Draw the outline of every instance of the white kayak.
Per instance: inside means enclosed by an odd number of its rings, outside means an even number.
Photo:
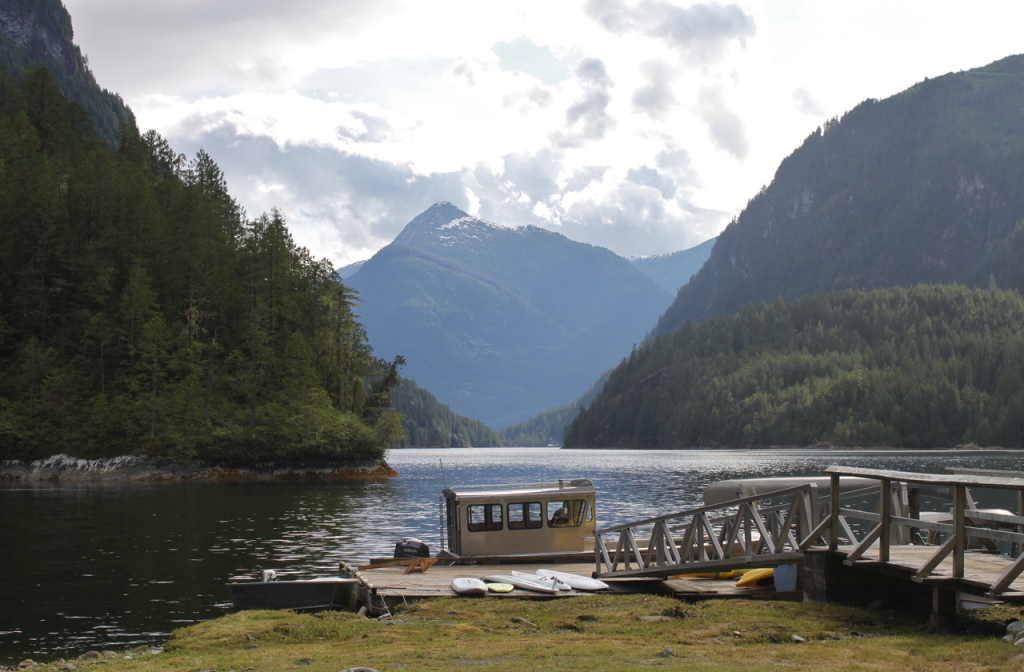
[[[538,569],[535,574],[547,578],[554,578],[576,590],[595,591],[609,588],[608,584],[599,580],[575,574],[548,569]]]
[[[482,595],[488,592],[487,584],[477,578],[459,577],[452,580],[451,587],[454,592],[461,595]]]
[[[549,585],[557,590],[566,591],[573,589],[570,585],[553,576],[542,576],[537,574],[533,574],[512,570],[511,574],[517,577],[532,581],[540,582],[545,585]]]
[[[511,584],[517,588],[528,590],[535,592],[551,594],[559,592],[556,589],[551,587],[551,584],[538,577],[531,579],[510,574],[504,574],[500,575],[491,575],[483,577],[483,581],[494,583],[504,583]]]

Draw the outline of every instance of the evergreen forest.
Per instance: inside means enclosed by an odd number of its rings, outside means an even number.
[[[710,318],[698,325],[688,321],[678,330],[651,340],[625,358],[592,404],[581,411],[564,435],[566,447],[731,447],[828,443],[845,446],[942,447],[969,444],[1010,447],[1024,445],[1024,300],[1017,291],[997,289],[994,281],[988,290],[954,285],[931,285],[873,290],[847,290],[744,306],[732,314]],[[1002,250],[1014,249],[1011,240]]]
[[[405,436],[394,442],[394,447],[436,447],[440,448],[471,447],[497,447],[503,445],[498,433],[480,421],[457,414],[451,410],[447,404],[442,404],[433,394],[417,385],[415,379],[403,379],[391,390],[391,401],[395,410],[403,417],[401,421]]]
[[[283,214],[275,210],[250,220],[228,192],[222,171],[203,150],[191,158],[178,154],[154,131],[140,134],[131,122],[122,125],[114,148],[105,141],[84,109],[64,96],[49,69],[25,71],[20,82],[6,72],[0,78],[0,371],[0,459],[33,459],[61,452],[88,458],[132,454],[217,461],[366,459],[382,456],[385,447],[402,439],[401,418],[390,409],[390,389],[398,383],[402,357],[386,362],[374,357],[356,313],[357,295],[335,278],[331,262],[317,259],[293,241]]]

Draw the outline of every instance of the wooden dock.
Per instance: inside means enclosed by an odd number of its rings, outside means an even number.
[[[436,563],[425,572],[406,573],[406,567],[389,567],[363,570],[358,573],[366,582],[361,588],[358,600],[373,616],[387,613],[400,605],[423,599],[458,596],[451,589],[452,580],[459,577],[481,578],[488,575],[509,573],[512,569],[533,574],[537,569],[546,568],[590,577],[593,572],[594,562],[563,564],[469,565],[444,566]],[[571,590],[550,594],[538,593],[516,588],[507,594],[489,593],[485,596],[466,599],[509,599],[546,600],[607,594],[645,592],[670,595],[682,599],[711,599],[734,598],[765,599],[801,599],[801,594],[777,594],[774,590],[737,588],[735,580],[722,580],[703,578],[685,578],[655,579],[630,579],[608,580],[609,590],[597,592]]]

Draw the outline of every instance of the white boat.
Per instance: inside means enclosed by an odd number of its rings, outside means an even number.
[[[558,571],[550,569],[537,569],[536,575],[548,578],[554,578],[576,590],[592,591],[603,590],[609,588],[608,584],[599,580],[576,574]]]
[[[483,581],[494,583],[504,583],[511,584],[517,588],[545,594],[554,594],[559,591],[551,586],[549,581],[545,586],[542,579],[528,579],[522,576],[517,576],[510,574],[496,574],[483,577]]]
[[[488,592],[487,584],[479,579],[468,577],[459,577],[452,580],[451,587],[454,592],[461,595],[482,595]]]

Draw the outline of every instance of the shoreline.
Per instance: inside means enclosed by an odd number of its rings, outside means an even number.
[[[270,461],[239,465],[214,462],[176,463],[171,460],[137,456],[124,456],[89,460],[59,454],[28,463],[17,460],[0,460],[0,482],[41,483],[68,482],[86,483],[107,482],[158,482],[209,481],[224,482],[363,479],[391,478],[400,475],[384,459],[339,461]]]

